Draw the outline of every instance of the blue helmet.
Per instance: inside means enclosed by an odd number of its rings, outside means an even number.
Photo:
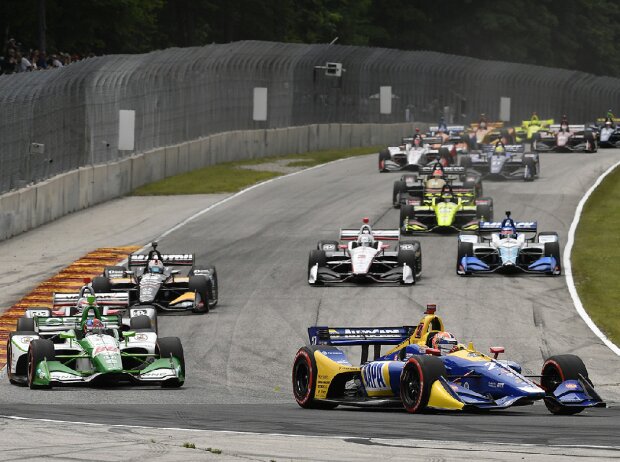
[[[517,236],[515,227],[513,225],[509,225],[507,226],[503,226],[501,229],[500,234],[500,238],[511,238],[516,239]]]

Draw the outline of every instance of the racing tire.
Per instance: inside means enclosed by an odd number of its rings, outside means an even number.
[[[18,361],[16,368],[16,372],[14,375],[11,371],[12,357],[13,353],[12,340],[13,336],[18,335],[30,335],[34,336],[39,334],[33,331],[17,331],[9,333],[9,336],[7,340],[6,353],[6,372],[10,383],[14,385],[22,385],[23,383],[15,379],[15,376],[20,376],[27,377],[27,355],[22,356],[26,361]]]
[[[106,277],[101,276],[97,276],[92,279],[91,285],[95,294],[100,293],[107,293],[111,292],[111,285],[110,280]]]
[[[597,143],[594,135],[592,131],[585,131],[584,133],[584,137],[585,141],[592,147],[590,149],[585,152],[593,153],[597,152]]]
[[[485,200],[490,203],[485,204],[477,205],[476,210],[476,217],[481,220],[493,221],[493,200],[490,198],[481,198],[481,200]]]
[[[535,178],[537,174],[536,170],[536,166],[534,160],[531,158],[525,158],[523,159],[524,171],[524,175],[523,180],[527,182],[528,181],[534,181]]]
[[[194,313],[205,314],[209,312],[209,281],[207,277],[202,275],[195,276],[189,276],[189,291],[193,291],[197,293],[200,297],[203,306],[198,306],[193,308],[192,310]]]
[[[415,210],[413,205],[408,204],[406,205],[401,206],[400,213],[400,226],[398,227],[403,227],[405,224],[405,219],[407,218],[411,219],[415,219]]]
[[[416,240],[401,240],[399,243],[399,252],[404,251],[413,251],[416,256],[415,260],[416,278],[417,280],[421,276],[422,270],[422,256],[421,243]]]
[[[535,152],[538,152],[536,148],[538,142],[540,142],[541,136],[542,135],[538,132],[537,132],[533,134],[533,135],[531,143],[531,150]]]
[[[327,260],[326,256],[325,251],[316,249],[310,251],[308,259],[308,279],[310,276],[310,271],[317,263],[319,268],[327,266]],[[317,283],[310,285],[318,285],[320,284],[317,280]]]
[[[51,385],[35,385],[34,381],[36,370],[35,371],[36,365],[45,359],[48,361],[55,361],[55,351],[53,341],[46,339],[36,339],[32,341],[31,340],[28,351],[28,384],[30,389],[47,389],[51,388]]]
[[[473,256],[473,243],[469,242],[458,242],[457,258],[456,269],[457,274],[461,276],[467,275],[471,275],[471,272],[465,272],[465,274],[459,274],[460,265],[463,258],[467,256]]]
[[[397,257],[397,263],[399,267],[405,264],[411,268],[413,276],[413,284],[415,284],[417,279],[416,275],[420,272],[417,267],[417,261],[416,252],[413,250],[402,250],[400,248]],[[419,245],[419,242],[415,241],[418,245]]]
[[[561,264],[560,253],[560,247],[559,242],[549,242],[544,244],[544,253],[546,257],[553,257],[556,261],[556,266],[558,271],[558,275],[560,275],[562,270]]]
[[[578,356],[570,354],[552,356],[547,359],[543,365],[541,375],[541,386],[548,394],[552,394],[561,383],[566,380],[578,380],[580,375],[591,384],[586,367],[583,362]],[[547,408],[552,414],[561,415],[571,415],[576,414],[582,411],[585,407],[570,407],[562,406],[549,400],[545,400],[545,404]]]
[[[407,362],[403,368],[400,378],[400,397],[404,407],[409,413],[417,413],[425,409],[429,400],[433,383],[441,377],[446,375],[446,370],[444,365],[440,358],[433,356],[413,356]]]
[[[20,317],[17,321],[16,326],[16,331],[21,331],[34,332],[35,330],[35,319],[33,318]]]
[[[156,350],[161,358],[168,358],[171,356],[176,357],[180,362],[182,374],[185,378],[185,366],[184,353],[181,341],[178,337],[164,337],[158,338]],[[184,383],[184,381],[171,380],[162,382],[162,388],[180,388]]]
[[[294,398],[300,407],[308,409],[333,409],[337,407],[338,403],[326,402],[314,398],[317,384],[318,369],[314,355],[314,351],[320,348],[326,350],[335,349],[334,347],[324,346],[306,346],[299,349],[295,357],[292,373],[292,382]]]
[[[384,166],[384,162],[391,159],[391,157],[390,153],[388,149],[385,149],[379,152],[378,166],[380,174],[381,173],[387,172],[387,171]]]
[[[152,321],[149,317],[150,325],[147,329],[156,333],[158,333],[158,325],[157,308],[152,305],[136,305],[131,307],[131,309],[155,309],[155,315]],[[133,330],[131,322],[132,319],[140,317],[148,317],[147,315],[139,315],[132,318],[130,318],[129,325],[130,323],[129,329]]]
[[[337,251],[339,247],[339,241],[327,240],[324,241],[322,240],[317,242],[317,250],[323,251],[326,252],[330,251],[331,252]]]
[[[402,194],[407,192],[407,187],[405,182],[400,180],[399,181],[395,181],[393,185],[393,207],[396,208],[400,208],[401,206],[400,198]]]
[[[103,275],[106,279],[111,277],[111,273],[126,272],[127,270],[128,269],[124,266],[106,266],[103,271]]]
[[[466,169],[466,171],[471,168],[472,168],[472,161],[470,157],[468,156],[461,156],[459,160],[459,162],[460,166]]]
[[[445,160],[447,166],[449,166],[453,164],[452,157],[449,149],[445,147],[441,147],[438,152],[438,156],[439,160]]]
[[[145,315],[140,315],[135,317],[130,318],[130,330],[139,331],[154,331],[153,327],[151,323],[151,319]]]
[[[190,271],[189,276],[202,276],[207,278],[208,282],[208,299],[209,309],[213,308],[217,305],[218,301],[219,291],[218,279],[216,267],[211,265],[206,267],[200,266],[194,268]],[[198,274],[193,273],[196,270],[209,272],[209,276],[205,275],[204,273]]]

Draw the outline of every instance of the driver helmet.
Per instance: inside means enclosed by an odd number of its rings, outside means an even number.
[[[84,332],[85,334],[102,332],[101,331],[104,327],[103,323],[100,319],[96,318],[91,318],[93,319],[87,319],[85,323],[84,324]]]
[[[496,145],[496,146],[494,149],[494,154],[506,154],[506,150],[503,144],[500,143]]]
[[[611,120],[607,119],[605,122],[605,126],[610,127],[612,126],[612,124]]]
[[[514,227],[510,226],[504,226],[500,231],[500,238],[505,239],[505,238],[509,238],[516,239],[516,231]]]
[[[442,178],[443,176],[443,171],[439,168],[437,168],[433,171],[432,176],[434,178]]]
[[[458,342],[454,335],[448,332],[442,332],[437,333],[432,340],[432,348],[439,350],[441,355],[446,355],[457,350],[458,348]]]
[[[147,272],[158,274],[163,274],[164,270],[164,266],[161,260],[155,259],[148,261],[147,268]]]
[[[483,120],[479,122],[479,128],[481,129],[485,129],[487,128],[487,124],[485,120]]]
[[[420,137],[414,137],[413,142],[413,146],[418,147],[420,147],[422,145],[422,141]]]
[[[373,244],[374,239],[373,239],[372,235],[368,234],[362,234],[358,239],[358,245],[362,247],[371,247]]]

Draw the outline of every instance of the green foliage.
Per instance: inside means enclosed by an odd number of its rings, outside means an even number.
[[[577,289],[584,306],[595,323],[614,343],[620,344],[620,288],[617,282],[617,267],[620,260],[620,236],[618,232],[620,225],[620,167],[606,178],[600,186],[596,189],[587,202],[576,233],[571,263]]]

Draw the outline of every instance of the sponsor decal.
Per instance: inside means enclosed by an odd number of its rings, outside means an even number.
[[[384,389],[388,388],[388,387],[384,380],[382,371],[383,369],[384,363],[372,363],[363,369],[364,378],[367,387],[371,389]]]
[[[413,250],[414,246],[411,244],[401,244],[400,247],[401,250]]]
[[[159,369],[154,371],[143,374],[142,377],[149,378],[162,378],[167,376],[172,375],[170,371],[165,369]]]
[[[462,384],[463,388],[464,388],[468,390],[469,390],[470,387],[468,382],[465,382]]]
[[[146,316],[148,315],[148,311],[143,309],[133,309],[135,310],[131,310],[131,317],[135,317],[144,315]]]
[[[391,335],[395,334],[398,335],[400,334],[399,329],[377,329],[379,328],[371,329],[358,329],[344,328],[344,335],[356,335],[360,336],[371,335]]]
[[[138,333],[133,337],[138,341],[144,341],[148,340],[148,335],[147,335],[143,333]]]
[[[573,390],[578,388],[577,384],[572,383],[568,383],[564,386],[568,389],[573,389]]]
[[[21,337],[20,336],[19,341],[24,344],[29,344],[34,338],[32,337],[26,336],[25,337]]]
[[[489,387],[494,388],[502,388],[504,387],[504,383],[498,382],[491,382],[491,381],[488,383]]]
[[[97,356],[98,355],[106,352],[119,353],[119,349],[117,346],[113,345],[100,345],[96,347],[95,347],[93,351],[93,356]]]

